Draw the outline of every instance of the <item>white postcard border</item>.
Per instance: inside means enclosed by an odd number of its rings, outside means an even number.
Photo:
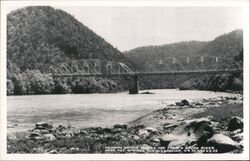
[[[1,127],[0,138],[0,160],[70,160],[245,160],[249,159],[249,86],[249,0],[205,0],[201,1],[193,0],[176,0],[178,1],[171,0],[163,1],[143,0],[127,1],[123,0],[109,1],[111,0],[87,1],[56,1],[1,1],[1,58],[0,56],[1,64],[1,84],[0,91],[1,89],[0,120]],[[244,49],[244,123],[244,152],[241,154],[7,154],[6,140],[7,130],[7,112],[6,107],[7,107],[6,84],[6,12],[5,7],[10,6],[14,6],[17,5],[27,6],[36,5],[68,6],[141,6],[184,6],[188,7],[201,6],[235,6],[244,8],[244,25],[243,29]]]

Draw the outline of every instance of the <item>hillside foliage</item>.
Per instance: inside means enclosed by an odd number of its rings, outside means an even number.
[[[216,38],[212,41],[205,42],[203,41],[189,41],[170,44],[155,46],[150,46],[140,47],[124,52],[125,56],[127,57],[136,64],[139,69],[146,69],[147,63],[151,64],[155,64],[155,62],[159,62],[160,59],[165,59],[171,57],[177,57],[175,58],[186,56],[192,57],[197,56],[210,56],[229,57],[233,57],[238,55],[243,48],[243,30],[235,30],[229,33],[226,33]]]
[[[237,61],[237,65],[243,66],[243,30],[236,30],[222,35],[216,38],[212,41],[205,42],[193,41],[175,43],[157,46],[150,46],[140,47],[123,53],[136,64],[138,70],[143,70],[147,69],[148,63],[155,65],[161,59],[172,57],[201,56],[209,56],[231,58]],[[188,76],[178,76],[165,78],[161,77],[154,77],[141,80],[141,88],[145,89],[158,88],[173,88],[190,89],[211,90],[215,91],[236,90],[243,90],[243,81],[242,74],[236,75],[225,74],[225,75],[209,75],[202,77],[197,78]],[[201,65],[197,62],[192,62],[191,65],[195,67],[200,67]],[[175,69],[171,65],[168,65],[168,69],[172,70]],[[219,66],[223,67],[224,66],[223,62],[219,62]],[[210,67],[216,66],[216,64],[209,63]],[[231,64],[230,67],[235,66],[235,64]]]
[[[88,28],[82,24],[69,14],[61,10],[46,6],[39,6],[35,7],[28,7],[11,12],[7,17],[7,58],[17,65],[22,71],[29,69],[37,69],[43,72],[49,72],[48,67],[61,62],[66,62],[71,60],[92,58],[126,62],[127,60],[120,51],[115,48]]]
[[[187,42],[182,42],[157,46],[150,46],[140,47],[124,52],[125,56],[135,63],[138,70],[143,70],[147,67],[147,63],[153,64],[161,59],[168,58],[168,57],[189,56],[196,56],[198,53],[208,42],[194,41],[185,41]]]
[[[62,63],[66,63],[73,60],[86,59],[97,59],[124,62],[131,65],[129,60],[118,50],[87,27],[82,24],[69,14],[59,9],[55,9],[48,6],[33,6],[16,10],[8,14],[7,19],[7,94],[10,95],[36,94],[85,93],[118,91],[122,88],[126,89],[126,84],[118,87],[117,82],[107,78],[65,79],[53,79],[48,66]]]

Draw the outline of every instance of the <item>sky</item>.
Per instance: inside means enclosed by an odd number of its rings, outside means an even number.
[[[93,7],[89,7],[83,6],[79,7],[71,6],[51,6],[57,9],[62,9],[75,17],[75,18],[121,51],[129,50],[137,47],[151,45],[159,45],[184,41],[194,40],[205,41],[209,41],[225,33],[231,32],[236,29],[243,29],[243,17],[242,8],[238,7],[159,7],[103,7],[99,6]],[[7,13],[17,8],[21,8],[24,6],[13,6],[7,9]]]

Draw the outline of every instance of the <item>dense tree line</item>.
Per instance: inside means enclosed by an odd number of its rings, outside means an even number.
[[[104,78],[63,78],[65,79],[59,78],[55,78],[53,79],[51,74],[43,74],[38,70],[26,70],[25,72],[14,74],[7,79],[7,95],[18,95],[41,94],[55,94],[78,93],[92,93],[99,92],[97,93],[109,92],[113,92],[122,90],[127,89],[126,84],[119,82],[120,80],[116,81]]]
[[[243,91],[243,78],[242,74],[215,74],[217,75],[204,76],[200,78],[195,78],[187,81],[180,85],[180,89],[182,90],[193,89],[203,90],[218,91]]]

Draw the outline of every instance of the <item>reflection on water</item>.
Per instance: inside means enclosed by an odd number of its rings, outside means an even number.
[[[78,94],[56,95],[44,95],[22,96],[8,96],[7,101],[7,116],[8,124],[18,124],[18,128],[12,129],[8,129],[9,131],[14,130],[23,130],[32,128],[36,122],[44,121],[53,123],[54,125],[63,124],[65,125],[70,124],[76,127],[83,127],[98,126],[107,127],[118,123],[119,124],[126,123],[159,108],[166,106],[166,103],[173,103],[182,99],[192,100],[206,98],[211,98],[221,96],[232,96],[233,94],[220,92],[198,91],[191,90],[181,91],[174,89],[164,89],[160,90],[149,90],[156,94],[146,94],[130,95],[125,92],[109,94]]]

